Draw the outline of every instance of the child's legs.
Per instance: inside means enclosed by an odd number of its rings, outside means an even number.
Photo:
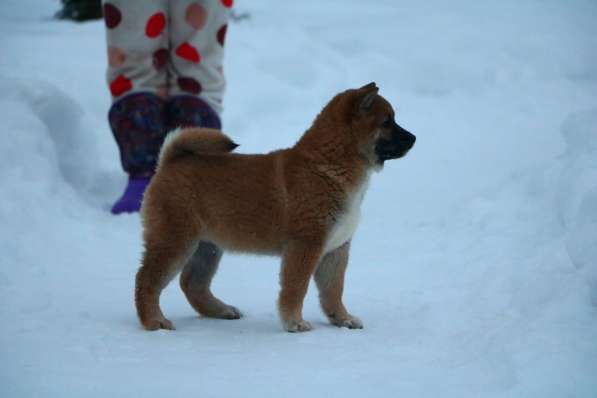
[[[215,0],[194,1],[190,0],[170,0],[169,5],[171,24],[169,32],[170,48],[170,61],[168,65],[170,84],[170,96],[196,96],[205,102],[219,115],[222,110],[222,102],[225,86],[225,81],[223,73],[224,39],[226,32],[229,8],[223,4],[232,3]]]
[[[133,177],[153,174],[166,131],[163,117],[167,92],[168,28],[167,4],[165,0],[111,0],[104,2],[104,13],[108,51],[108,63],[107,78],[113,101],[109,114],[110,125],[120,150],[121,159],[124,170]]]
[[[106,35],[108,50],[108,62],[107,79],[114,102],[131,93],[143,92],[156,94],[162,97],[166,97],[167,77],[168,43],[168,12],[166,0],[110,0],[104,2],[104,16],[106,23]]]

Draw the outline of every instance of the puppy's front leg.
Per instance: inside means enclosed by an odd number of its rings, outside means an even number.
[[[319,290],[319,296],[321,305],[324,312],[332,324],[341,327],[346,327],[351,329],[364,328],[360,319],[348,313],[342,302],[344,279],[349,256],[350,240],[340,247],[325,255],[318,267],[315,273],[314,278]]]
[[[321,257],[321,245],[314,245],[292,242],[287,247],[283,255],[280,277],[281,289],[278,302],[279,312],[281,320],[285,329],[290,332],[299,332],[308,331],[312,328],[309,322],[304,321],[302,317],[302,311],[303,303],[308,287],[310,278]]]

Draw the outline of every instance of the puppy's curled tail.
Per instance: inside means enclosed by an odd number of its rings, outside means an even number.
[[[231,139],[219,130],[206,128],[186,128],[175,130],[169,133],[166,138],[160,152],[158,165],[166,163],[183,156],[193,155],[225,153],[230,152],[236,148],[239,144],[234,143]]]

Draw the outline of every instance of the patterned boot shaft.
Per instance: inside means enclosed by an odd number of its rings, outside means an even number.
[[[221,130],[221,122],[218,115],[206,102],[199,98],[194,96],[177,96],[171,98],[166,105],[165,110],[165,118],[167,130],[170,131],[180,127],[202,127]]]
[[[165,102],[155,94],[145,93],[137,93],[125,97],[113,104],[108,115],[110,125],[119,148],[123,168],[131,177],[152,175],[155,170],[160,150],[166,133],[166,127],[164,121]]]

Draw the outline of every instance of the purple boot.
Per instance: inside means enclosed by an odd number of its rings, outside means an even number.
[[[139,211],[144,192],[155,170],[160,148],[163,142],[166,132],[164,121],[165,102],[152,93],[137,93],[125,97],[113,104],[108,115],[111,128],[119,148],[123,168],[129,175],[129,180],[124,192],[111,209],[112,214],[130,213]]]
[[[140,210],[143,197],[143,195],[150,181],[151,177],[129,177],[128,183],[123,194],[116,202],[111,209],[111,213],[117,215],[117,214],[138,212]]]
[[[217,129],[221,129],[221,122],[218,115],[206,102],[199,98],[192,96],[183,95],[173,97],[166,103],[165,110],[165,123],[167,132],[180,127],[200,127]]]
[[[199,126],[219,129],[221,124],[218,114],[206,103],[197,97],[189,96],[179,96],[172,98],[166,103],[158,97],[149,93],[136,93],[128,96],[113,104],[109,113],[110,126],[119,147],[123,169],[129,174],[128,184],[122,196],[113,206],[111,210],[112,214],[139,212],[144,193],[154,172],[162,143],[167,132],[179,127]]]

